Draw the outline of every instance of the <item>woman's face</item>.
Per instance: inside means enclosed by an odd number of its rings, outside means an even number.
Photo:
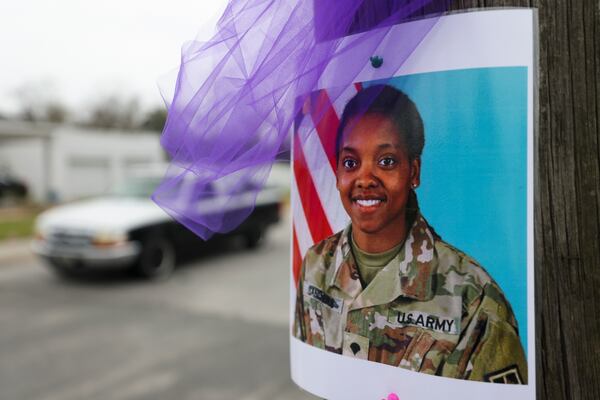
[[[353,230],[370,235],[374,234],[389,240],[405,233],[405,223],[406,207],[412,185],[419,185],[420,163],[419,159],[410,161],[406,147],[392,122],[387,118],[378,114],[366,114],[359,118],[350,120],[343,133],[336,175],[337,185],[344,208],[352,220]]]

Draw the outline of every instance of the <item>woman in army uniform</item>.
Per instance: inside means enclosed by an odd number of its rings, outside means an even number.
[[[297,293],[294,334],[297,338],[316,347],[349,356],[441,376],[490,382],[523,384],[527,382],[527,363],[519,338],[517,324],[510,306],[498,285],[475,260],[442,240],[420,213],[415,192],[420,183],[421,156],[424,145],[424,125],[415,104],[403,93],[390,86],[376,85],[361,91],[345,106],[337,134],[337,186],[343,206],[352,221],[348,227],[310,248],[304,258]]]

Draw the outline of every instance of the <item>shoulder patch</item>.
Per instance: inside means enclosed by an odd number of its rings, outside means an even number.
[[[513,365],[508,367],[501,370],[496,371],[492,373],[485,375],[484,380],[488,382],[494,383],[511,384],[523,384],[523,380],[516,365]]]

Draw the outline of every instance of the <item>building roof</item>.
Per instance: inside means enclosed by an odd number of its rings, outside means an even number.
[[[34,138],[49,138],[55,134],[74,133],[80,133],[93,135],[96,134],[116,136],[135,137],[132,135],[143,135],[159,137],[158,132],[143,130],[135,130],[131,131],[119,129],[107,129],[92,127],[77,126],[70,124],[64,124],[45,122],[33,122],[17,120],[4,120],[0,119],[0,140],[5,139]]]

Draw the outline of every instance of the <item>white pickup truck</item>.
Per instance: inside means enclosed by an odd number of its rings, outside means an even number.
[[[31,248],[55,271],[62,276],[89,269],[129,268],[148,278],[166,277],[174,270],[179,252],[190,246],[202,246],[203,241],[193,233],[173,219],[149,198],[162,177],[154,175],[131,178],[116,188],[109,195],[55,207],[41,214],[36,221],[36,235]],[[281,205],[285,194],[285,188],[267,184],[258,197],[254,211],[239,227],[225,235],[214,235],[218,237],[236,235],[243,237],[248,248],[256,247],[270,225],[279,221]],[[218,199],[203,201],[205,208],[219,208]]]

